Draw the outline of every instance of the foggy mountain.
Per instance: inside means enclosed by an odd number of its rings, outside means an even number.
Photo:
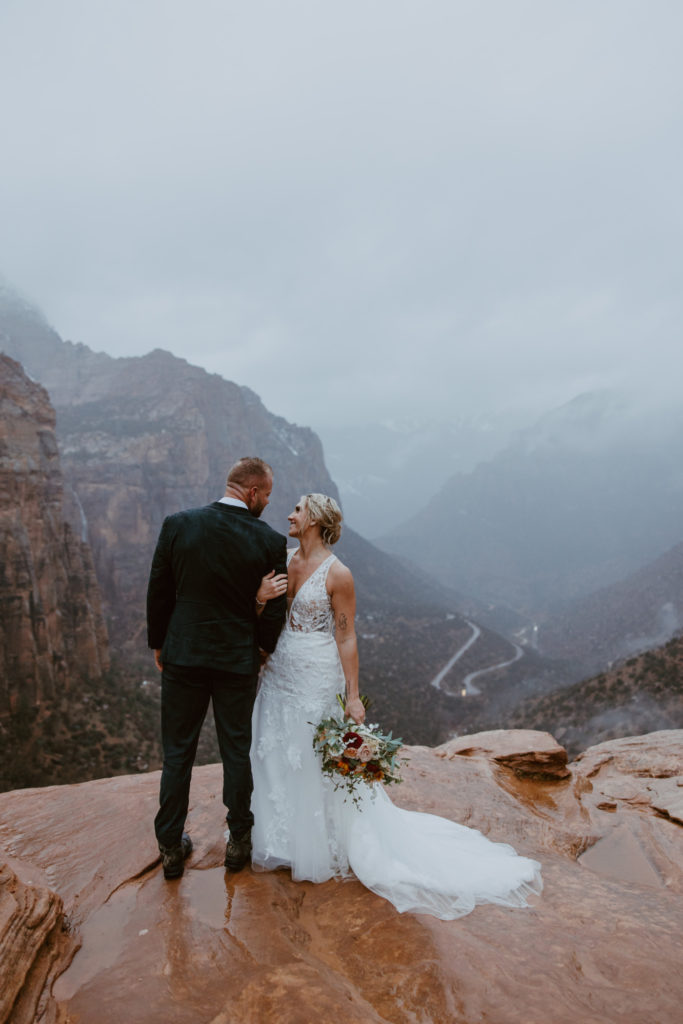
[[[683,542],[625,579],[565,605],[558,610],[553,610],[540,624],[536,633],[536,649],[545,657],[570,661],[585,674],[604,668],[611,662],[665,643],[683,626]]]
[[[72,527],[91,550],[119,681],[100,697],[105,710],[113,688],[127,687],[125,760],[120,770],[155,764],[155,751],[147,746],[136,758],[129,747],[154,711],[157,683],[144,637],[144,597],[150,559],[162,519],[168,512],[213,500],[223,488],[226,466],[241,454],[257,450],[275,466],[275,487],[267,518],[282,531],[287,515],[303,491],[321,490],[337,495],[316,434],[271,414],[253,392],[157,349],[143,357],[114,358],[62,340],[37,310],[6,289],[0,293],[0,347],[24,363],[29,373],[48,388],[57,412],[57,434],[64,477],[64,510]],[[493,611],[485,605],[498,590],[481,586],[481,568],[492,574],[493,559],[481,560],[460,541],[454,553],[469,561],[470,577],[461,571],[453,588],[439,556],[432,564],[420,554],[421,546],[438,539],[447,502],[438,496],[414,523],[416,532],[396,545],[399,558],[374,546],[347,527],[337,550],[354,572],[357,588],[361,687],[372,697],[374,716],[409,742],[438,743],[453,732],[474,731],[509,715],[522,701],[573,681],[584,649],[548,644],[559,661],[548,661],[540,652],[512,643],[496,631],[492,621],[500,617],[508,633],[518,631],[528,610],[524,602],[513,603],[520,582],[511,573],[507,609],[498,600]],[[550,416],[489,461],[449,480],[445,489],[461,486],[460,509],[470,506],[472,526],[481,492],[501,493],[508,500],[508,517],[518,531],[532,528],[522,513],[542,499],[560,501],[547,482],[572,467],[575,490],[591,494],[616,452],[625,459],[619,427],[623,407],[610,396],[589,396]],[[529,578],[521,580],[531,592],[529,568],[522,558],[540,540],[554,557],[559,532],[550,529],[511,551]],[[498,529],[498,551],[506,543],[504,501],[486,510]],[[570,576],[579,563],[574,551],[551,564],[553,577]],[[603,582],[605,564],[584,559],[584,576]],[[211,760],[217,755],[211,736],[205,731],[199,759]],[[487,521],[480,514],[479,531],[470,534],[481,545],[487,540]],[[588,451],[595,462],[587,483],[579,472]],[[144,707],[139,708],[137,690],[143,677],[147,678]],[[416,450],[437,448],[426,434],[419,437]],[[642,461],[653,446],[641,429]],[[519,569],[511,556],[494,569]],[[650,491],[661,484],[662,473],[652,475]],[[609,530],[596,513],[603,541]]]
[[[287,515],[303,491],[322,490],[337,497],[337,490],[323,463],[321,445],[312,431],[289,424],[268,412],[254,393],[157,349],[143,357],[114,358],[62,340],[33,307],[4,294],[0,317],[0,346],[46,387],[57,412],[57,430],[71,521],[89,539],[107,612],[110,637],[115,644],[139,648],[144,629],[141,599],[145,591],[151,555],[164,516],[177,509],[201,505],[223,495],[227,468],[240,455],[257,451],[276,468],[275,486],[266,518],[283,532]]]
[[[0,608],[0,719],[42,703],[62,692],[78,691],[91,682],[98,682],[109,667],[108,642],[90,549],[65,522],[63,477],[55,434],[55,414],[44,388],[28,378],[19,363],[0,353]]]
[[[419,513],[377,541],[388,552],[404,554],[443,581],[493,607],[487,622],[496,625],[495,606],[503,603],[532,622],[553,605],[587,594],[626,576],[681,541],[683,514],[683,407],[661,410],[612,392],[587,393],[545,416],[487,462],[466,473],[455,474]]]
[[[135,680],[133,685],[111,667],[101,599],[90,546],[67,522],[64,509],[65,485],[55,432],[55,414],[44,387],[28,378],[20,364],[0,353],[0,641],[0,790],[52,783],[77,781],[141,767],[158,748],[158,709]]]
[[[458,472],[469,472],[480,462],[491,457],[506,445],[519,424],[517,417],[502,416],[459,418],[450,422],[429,421],[422,419],[398,419],[318,429],[324,447],[326,463],[340,491],[346,515],[351,525],[365,536],[372,538],[386,533],[419,511],[427,499],[438,491],[448,477]]]
[[[28,372],[48,389],[57,412],[57,434],[64,477],[65,515],[91,549],[115,662],[137,687],[142,677],[152,680],[146,693],[153,694],[157,679],[146,647],[144,603],[150,561],[163,516],[179,508],[199,505],[222,495],[227,466],[243,453],[258,452],[275,466],[275,491],[265,517],[279,530],[286,530],[286,516],[303,492],[321,490],[336,495],[338,491],[325,466],[320,442],[313,432],[272,415],[253,392],[157,349],[143,357],[117,359],[62,340],[36,309],[6,291],[0,298],[0,347],[24,363]],[[462,710],[459,703],[429,683],[469,637],[470,628],[458,612],[458,598],[446,587],[376,548],[350,529],[345,529],[337,551],[354,573],[357,591],[361,684],[373,699],[373,711],[383,724],[414,742],[437,742],[458,726]],[[467,661],[467,671],[476,671],[515,655],[509,641],[484,628]],[[209,739],[202,753],[206,760],[217,755]],[[515,664],[518,673],[524,670],[525,658]],[[147,750],[143,762],[154,763]]]

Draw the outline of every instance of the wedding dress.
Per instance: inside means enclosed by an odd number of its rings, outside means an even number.
[[[513,907],[527,906],[527,898],[542,888],[539,862],[518,856],[510,845],[491,842],[479,832],[431,814],[412,812],[396,807],[381,785],[359,787],[360,802],[356,805],[342,787],[335,791],[333,781],[323,774],[311,741],[316,724],[340,710],[335,695],[344,692],[345,680],[334,636],[334,618],[326,586],[327,573],[336,556],[330,555],[301,586],[293,601],[276,648],[264,667],[254,710],[251,758],[254,781],[252,808],[254,815],[252,863],[257,870],[288,866],[295,880],[321,881],[354,875],[368,888],[391,902],[397,910],[431,914],[442,919],[454,919],[470,912],[476,904],[492,903]]]

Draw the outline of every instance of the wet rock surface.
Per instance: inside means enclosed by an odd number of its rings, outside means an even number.
[[[683,923],[683,831],[675,816],[659,806],[668,800],[675,811],[683,773],[683,731],[670,731],[602,744],[569,765],[566,779],[522,777],[504,760],[520,739],[501,733],[498,742],[470,743],[470,756],[424,747],[409,747],[405,782],[390,793],[401,806],[448,816],[541,861],[546,889],[528,910],[483,906],[453,923],[398,912],[356,882],[293,883],[288,872],[225,874],[220,766],[212,765],[195,769],[188,826],[196,846],[181,880],[164,882],[152,831],[159,773],[0,795],[0,857],[35,906],[52,901],[56,923],[62,908],[71,929],[58,933],[57,951],[38,984],[28,985],[10,960],[9,976],[21,1002],[4,1021],[60,1020],[66,1024],[234,1024],[301,1024],[335,1018],[348,1024],[487,1021],[501,1024],[678,1022],[683,991],[679,962]],[[28,915],[13,933],[12,950],[32,938],[37,949],[46,951],[50,933],[31,928]],[[548,750],[548,737],[537,733],[538,751]],[[2,922],[8,905],[3,887]]]
[[[65,920],[61,898],[53,891],[30,880],[25,884],[6,861],[0,867],[0,1020],[37,1020],[52,1021],[57,1019],[58,1008],[50,995],[48,982],[68,962],[69,948],[74,943],[65,936]]]
[[[509,768],[520,778],[563,779],[568,777],[566,750],[548,733],[522,729],[516,730],[493,730],[455,738],[437,748],[438,755],[451,759],[457,756],[490,756],[497,764]]]

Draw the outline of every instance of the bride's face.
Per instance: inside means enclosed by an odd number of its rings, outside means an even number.
[[[288,521],[290,525],[289,530],[289,536],[294,537],[299,537],[304,533],[309,521],[308,512],[305,501],[302,499],[295,507],[293,511],[288,517]]]

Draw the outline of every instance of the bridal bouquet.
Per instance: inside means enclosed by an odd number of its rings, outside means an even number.
[[[397,756],[403,740],[380,732],[378,725],[358,725],[344,715],[342,720],[332,716],[321,721],[316,728],[313,739],[313,747],[321,756],[323,773],[333,779],[335,790],[342,786],[348,791],[356,804],[359,798],[356,789],[361,783],[372,784],[376,782],[387,784],[401,782],[400,769],[401,760]],[[342,711],[345,711],[344,699],[341,695],[337,695]],[[366,698],[362,698],[363,702],[367,707]]]

